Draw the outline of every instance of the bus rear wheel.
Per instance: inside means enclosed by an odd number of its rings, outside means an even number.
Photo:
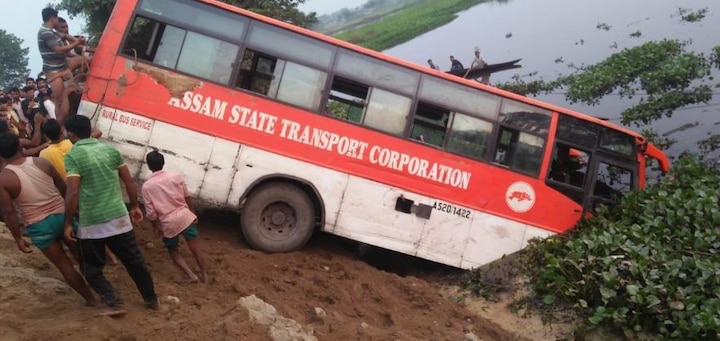
[[[267,252],[287,252],[299,249],[305,245],[312,235],[315,224],[315,211],[312,201],[304,191],[297,186],[287,183],[272,183],[263,185],[252,192],[247,199],[241,211],[241,230],[246,241],[255,249]]]

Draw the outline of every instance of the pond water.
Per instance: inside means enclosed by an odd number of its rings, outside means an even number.
[[[624,48],[636,46],[647,41],[668,38],[693,41],[688,50],[709,54],[713,46],[720,45],[720,0],[507,0],[483,3],[463,12],[453,22],[383,52],[424,66],[430,58],[444,70],[450,69],[449,55],[453,55],[467,67],[471,62],[474,49],[478,47],[489,64],[522,58],[523,68],[494,74],[490,82],[509,81],[514,74],[526,75],[537,72],[535,76],[550,80],[561,74],[571,73],[568,64],[593,64]],[[654,129],[679,141],[667,152],[674,156],[685,150],[696,150],[698,141],[712,133],[720,134],[720,88],[715,88],[715,95],[711,103],[684,108],[671,117],[652,124]],[[627,100],[614,95],[607,96],[598,106],[566,103],[564,95],[560,92],[536,97],[541,100],[620,123],[620,113],[639,99]],[[692,10],[707,9],[706,17],[699,22],[691,23],[682,21],[679,15],[679,8]],[[716,71],[713,85],[720,82],[720,72]],[[635,32],[640,32],[641,37],[631,37]],[[683,130],[679,127],[691,127]]]

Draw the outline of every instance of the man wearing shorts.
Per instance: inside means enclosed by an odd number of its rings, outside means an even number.
[[[158,236],[162,238],[174,263],[183,274],[188,282],[207,281],[206,266],[197,239],[198,234],[196,225],[197,217],[193,210],[189,193],[183,177],[178,174],[164,171],[164,156],[157,151],[153,151],[146,155],[147,166],[153,172],[151,176],[143,185],[142,192],[147,217],[151,222]],[[179,253],[179,238],[182,234],[196,261],[200,271],[197,275],[192,271]]]
[[[15,207],[20,211],[32,242],[58,269],[67,283],[86,300],[86,304],[90,306],[97,305],[98,301],[80,274],[76,271],[61,244],[65,219],[64,213],[65,205],[62,195],[65,191],[65,183],[50,163],[43,159],[23,156],[18,137],[10,133],[1,133],[0,138],[0,155],[6,164],[4,169],[0,172],[0,202],[6,225],[10,230],[17,244],[19,250],[25,253],[32,252],[27,241],[23,238],[20,229],[20,224]]]

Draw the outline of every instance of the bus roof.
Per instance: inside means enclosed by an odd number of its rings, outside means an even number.
[[[489,86],[440,71],[431,69],[399,58],[394,57],[357,45],[310,30],[297,26],[244,9],[225,3],[215,0],[198,0],[201,2],[262,21],[269,24],[296,32],[300,34],[376,58],[423,73],[441,77],[451,81],[463,84],[490,92],[500,96],[523,102],[532,105],[568,115],[577,118],[595,123],[602,126],[622,132],[635,137],[638,143],[646,143],[646,139],[640,134],[631,130],[595,117],[558,106],[530,98],[497,88]]]

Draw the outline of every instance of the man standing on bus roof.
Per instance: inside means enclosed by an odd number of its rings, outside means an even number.
[[[89,118],[81,115],[72,115],[63,122],[69,138],[74,144],[73,148],[65,157],[65,166],[67,174],[66,211],[64,238],[78,240],[82,261],[82,271],[91,287],[99,293],[105,303],[112,307],[121,306],[124,302],[102,272],[106,262],[105,245],[120,259],[144,299],[146,307],[153,309],[159,309],[158,299],[154,289],[153,279],[146,265],[136,240],[132,223],[141,223],[143,216],[138,204],[137,188],[119,151],[114,147],[100,143],[91,136],[91,124]],[[124,183],[131,206],[129,214],[122,197],[119,183],[120,179]],[[72,228],[70,218],[79,212],[80,220],[76,235]]]
[[[43,23],[38,32],[38,46],[43,62],[43,71],[52,90],[51,95],[51,99],[57,111],[56,115],[61,122],[68,113],[64,111],[63,103],[65,84],[66,81],[71,81],[72,75],[72,71],[80,66],[82,62],[82,56],[66,57],[69,52],[79,46],[84,45],[85,42],[83,38],[76,38],[67,34],[62,34],[58,33],[54,30],[59,22],[58,11],[49,7],[42,10],[42,15]],[[64,44],[63,40],[67,40],[69,44]]]
[[[473,62],[472,63],[469,71],[472,70],[484,68],[487,66],[487,63],[481,55],[479,49],[475,49],[474,54]],[[488,85],[489,83],[489,79],[490,75],[488,74],[483,74],[481,77],[480,83]]]

